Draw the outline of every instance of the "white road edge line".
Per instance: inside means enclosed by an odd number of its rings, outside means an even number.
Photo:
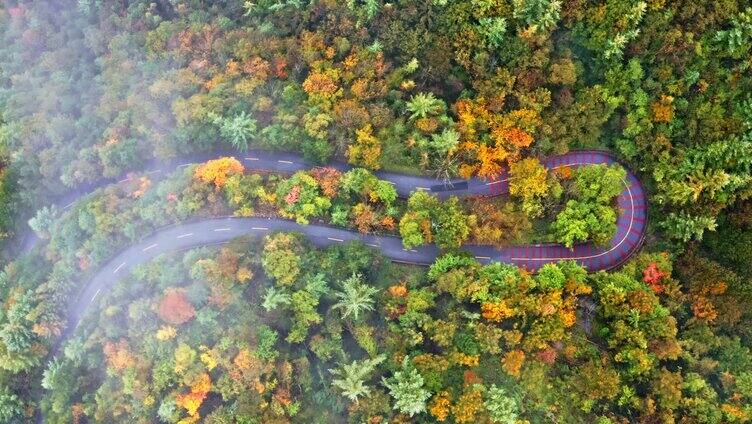
[[[158,244],[154,243],[156,244],[153,244],[141,250],[143,251],[141,252],[145,252],[149,250],[158,246]]]
[[[195,234],[193,233],[186,233],[184,234],[179,235],[175,238],[179,239],[192,236]]]
[[[476,259],[481,259],[490,260],[491,258],[487,256],[475,256]]]
[[[147,175],[156,174],[156,173],[160,173],[163,171],[159,170],[155,170],[147,172]]]
[[[126,182],[131,180],[131,178],[127,178],[123,179],[117,182],[120,183]]]
[[[126,263],[124,262],[122,263],[114,269],[113,274],[117,274],[122,267],[125,266]]]
[[[220,232],[229,231],[232,229],[230,228],[220,228],[212,230],[215,232]]]
[[[71,206],[75,204],[75,201],[74,201],[70,203],[63,207],[65,208],[62,209],[67,209],[71,207]]]
[[[345,240],[336,238],[328,237],[327,238],[327,239],[333,241],[338,242],[342,242]]]
[[[182,164],[177,167],[179,168],[186,167],[196,164],[194,163],[185,163],[187,164]]]
[[[618,248],[627,240],[632,230],[634,220],[634,213],[632,213],[627,231],[626,231],[624,236],[616,245],[612,246],[609,250],[593,255],[565,258],[511,258],[511,260],[526,261],[546,261],[577,260],[591,259],[606,255]],[[631,210],[634,211],[635,207],[634,197],[630,187],[626,180],[622,180],[626,187],[630,202]]]
[[[368,243],[365,244],[371,247],[380,247],[376,244]]]
[[[416,188],[417,190],[430,191],[430,188],[417,186]]]

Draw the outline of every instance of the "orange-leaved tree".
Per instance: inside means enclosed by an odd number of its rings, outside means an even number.
[[[244,167],[237,159],[230,157],[223,157],[215,160],[210,160],[196,168],[194,175],[195,178],[206,183],[213,183],[217,189],[222,188],[225,184],[230,176],[244,173]]]
[[[160,303],[158,312],[161,318],[165,321],[171,324],[182,324],[190,320],[195,314],[195,309],[188,299],[184,290],[178,289],[168,289],[165,293],[164,297]]]
[[[212,385],[211,379],[207,373],[203,373],[197,378],[191,386],[191,389],[189,393],[176,396],[176,404],[181,407],[185,408],[188,414],[193,418],[198,418],[198,411],[211,389]]]
[[[491,111],[484,97],[472,100],[468,99],[461,99],[454,104],[458,119],[456,128],[460,135],[459,154],[461,158],[460,173],[465,178],[476,176],[486,179],[494,179],[498,177],[505,166],[515,162],[520,159],[523,150],[531,145],[534,141],[533,135],[542,122],[540,115],[537,111],[530,109],[520,109],[505,113],[495,113]]]

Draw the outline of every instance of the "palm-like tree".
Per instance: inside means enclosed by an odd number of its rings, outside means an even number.
[[[388,379],[382,378],[382,382],[389,390],[391,396],[395,399],[394,408],[405,414],[409,414],[411,417],[426,410],[426,401],[430,398],[431,394],[424,386],[424,379],[406,356],[403,361],[401,370],[396,371],[392,377]]]
[[[342,309],[342,318],[346,319],[352,316],[355,321],[359,319],[361,313],[368,311],[372,311],[374,302],[373,296],[379,291],[363,282],[362,275],[358,274],[353,274],[352,276],[341,283],[342,287],[342,291],[335,292],[334,296],[340,300],[331,307],[334,309]]]
[[[430,145],[433,151],[438,155],[442,157],[446,156],[448,152],[454,149],[458,145],[460,138],[460,134],[455,130],[451,128],[447,128],[438,134],[432,134],[431,137]]]
[[[220,134],[223,138],[230,142],[233,147],[240,151],[247,151],[249,146],[250,139],[256,135],[257,129],[257,121],[244,111],[241,111],[240,113],[230,118],[226,118],[215,115],[211,116],[216,126],[219,126]]]
[[[282,291],[278,291],[275,287],[269,287],[264,295],[263,300],[262,307],[267,311],[271,311],[275,309],[281,305],[286,305],[290,303],[291,299],[290,295]]]
[[[419,94],[413,95],[406,105],[407,110],[411,113],[410,118],[412,120],[441,114],[445,109],[445,104],[443,100],[434,97],[433,93],[417,93]]]
[[[371,388],[365,383],[378,364],[385,359],[385,355],[379,355],[378,357],[361,361],[354,361],[350,364],[343,364],[337,369],[331,369],[329,370],[336,378],[332,381],[332,385],[340,390],[341,394],[350,400],[357,403],[360,397],[367,396],[370,392]]]

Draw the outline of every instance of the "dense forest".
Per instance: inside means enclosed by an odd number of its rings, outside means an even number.
[[[0,5],[0,302],[0,422],[101,423],[404,423],[752,423],[752,3],[746,1],[626,0],[221,0],[9,0]],[[221,216],[266,217],[400,238],[405,249],[436,244],[442,254],[428,267],[392,263],[375,248],[354,242],[319,250],[300,234],[279,232],[161,256],[116,277],[75,324],[69,313],[94,274],[119,252],[164,227]],[[650,220],[641,251],[618,269],[591,273],[573,261],[546,264],[537,272],[503,263],[482,264],[462,249],[470,245],[512,246],[545,243],[606,245],[617,230],[618,202],[627,170],[636,173],[647,190]],[[509,180],[509,197],[441,197],[420,189],[402,197],[379,171],[451,179]],[[312,166],[290,174],[250,170],[232,155],[252,151],[295,152]],[[609,151],[620,164],[546,168],[544,158],[582,149]],[[148,173],[151,164],[216,154],[171,172]]]

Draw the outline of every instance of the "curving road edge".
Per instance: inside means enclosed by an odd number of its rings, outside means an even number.
[[[387,257],[397,262],[425,265],[432,263],[441,252],[435,245],[428,245],[408,250],[403,248],[400,237],[363,234],[347,230],[320,225],[301,225],[285,219],[226,217],[209,219],[181,224],[157,231],[117,254],[98,271],[84,288],[70,312],[66,331],[58,340],[53,352],[69,337],[87,308],[104,290],[108,290],[119,277],[135,266],[142,264],[163,253],[208,245],[224,243],[232,239],[249,234],[264,235],[274,231],[298,231],[307,236],[314,245],[321,247],[357,240],[378,249]],[[535,270],[548,263],[564,260],[575,260],[590,271],[609,269],[619,266],[641,246],[647,219],[647,203],[644,190],[639,180],[628,169],[623,188],[617,200],[620,211],[617,221],[617,232],[606,247],[597,247],[590,243],[577,245],[572,250],[557,244],[530,245],[497,249],[490,246],[470,245],[464,246],[480,263],[503,262]],[[455,181],[448,185],[431,178],[379,172],[378,176],[393,183],[399,195],[405,197],[415,190],[425,190],[443,198],[451,196],[492,196],[508,194],[508,176],[504,174],[492,182],[476,179]],[[241,156],[230,153],[250,170],[263,170],[288,173],[312,167],[296,155],[265,152],[251,152]],[[576,151],[564,155],[549,157],[542,162],[548,169],[596,164],[610,164],[618,162],[610,154],[598,151]],[[166,172],[217,157],[216,153],[210,156],[193,156],[191,161],[163,163],[146,174]],[[81,195],[79,191],[61,199],[70,207]],[[350,166],[340,163],[332,163],[333,167],[346,171]],[[122,183],[129,181],[131,176],[115,182]]]
[[[247,234],[264,235],[274,231],[297,231],[306,235],[314,245],[321,247],[358,240],[371,247],[379,249],[387,257],[396,262],[424,265],[430,264],[441,253],[436,246],[430,245],[408,250],[403,248],[400,237],[363,234],[347,230],[320,225],[300,225],[290,220],[255,217],[226,217],[206,219],[177,225],[159,230],[118,253],[100,268],[84,287],[68,314],[68,324],[50,351],[49,356],[54,357],[65,342],[72,335],[86,310],[104,291],[109,290],[120,277],[136,266],[147,262],[160,254],[203,246],[221,244]],[[557,244],[530,245],[497,249],[490,246],[468,245],[462,249],[471,252],[480,263],[503,262],[535,270],[547,263],[573,259],[591,271],[610,269],[619,266],[638,250],[643,240],[647,222],[647,201],[643,186],[628,168],[624,188],[616,200],[620,210],[617,220],[617,232],[606,247],[596,247],[590,243],[577,245],[572,250]],[[377,177],[392,182],[401,198],[416,190],[424,190],[443,198],[451,196],[493,196],[509,194],[508,175],[504,172],[497,180],[487,181],[476,179],[452,181],[449,185],[431,178],[383,172],[376,172]],[[240,156],[235,152],[218,152],[197,154],[168,162],[154,160],[144,165],[146,174],[170,173],[176,170],[222,156],[234,156],[250,170],[290,173],[313,167],[294,154],[253,151]],[[593,164],[612,164],[618,162],[611,154],[600,151],[577,151],[544,159],[543,163],[549,170]],[[113,183],[129,183],[134,176],[130,174],[119,178],[106,178],[97,183],[82,186],[58,199],[55,203],[62,209],[67,209],[98,188]],[[38,240],[31,236],[24,241],[24,248],[31,248]],[[343,171],[350,169],[350,165],[334,162],[331,166]],[[43,414],[37,414],[35,422],[43,422]]]

